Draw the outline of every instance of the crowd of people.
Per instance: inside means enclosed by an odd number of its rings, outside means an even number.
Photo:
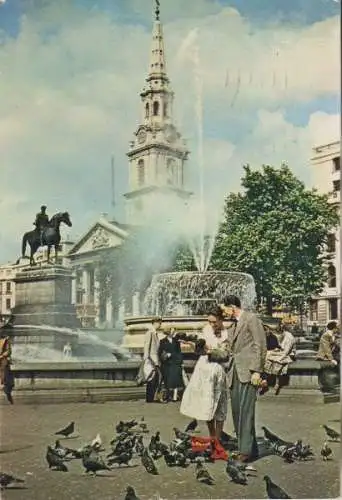
[[[217,309],[209,312],[207,322],[197,340],[192,341],[176,334],[173,329],[166,329],[164,338],[160,340],[160,334],[162,327],[162,318],[154,318],[151,327],[146,334],[144,346],[144,360],[152,360],[150,377],[146,385],[146,402],[168,403],[181,399],[180,412],[188,417],[206,422],[210,436],[217,439],[221,438],[223,427],[228,415],[228,398],[231,403],[232,420],[237,438],[241,461],[248,461],[254,459],[258,453],[255,430],[255,408],[258,395],[274,386],[275,395],[279,394],[288,373],[288,367],[296,358],[296,339],[284,324],[274,326],[264,325],[256,314],[243,310],[239,298],[235,296],[228,296]],[[339,349],[337,322],[330,322],[325,333],[321,336],[317,359],[334,365],[338,364],[337,355]],[[191,377],[188,381],[183,369],[182,344],[192,343],[197,360]]]

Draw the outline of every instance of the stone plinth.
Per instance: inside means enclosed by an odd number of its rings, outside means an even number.
[[[71,293],[72,271],[68,268],[61,266],[45,266],[38,268],[29,268],[17,273],[15,278],[16,294],[16,304],[13,310],[15,318],[15,325],[47,325],[61,327],[76,328],[80,326],[79,320],[76,315],[75,307],[71,303]]]

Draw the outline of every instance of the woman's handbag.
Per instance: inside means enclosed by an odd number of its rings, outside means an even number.
[[[156,371],[156,367],[155,364],[150,357],[145,358],[147,359],[143,359],[140,365],[136,379],[136,382],[138,386],[140,386],[146,384],[153,379],[154,376]],[[149,346],[149,350],[148,352],[150,353],[152,339],[152,335],[151,334]]]

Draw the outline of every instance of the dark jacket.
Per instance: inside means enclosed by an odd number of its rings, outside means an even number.
[[[161,369],[166,389],[172,389],[179,388],[183,387],[182,366],[183,358],[181,350],[181,346],[179,340],[172,337],[172,342],[166,337],[160,341],[159,348],[158,352],[161,363]]]

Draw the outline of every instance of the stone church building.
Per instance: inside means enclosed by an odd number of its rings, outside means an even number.
[[[158,200],[162,196],[164,202],[176,198],[182,203],[186,203],[191,193],[184,188],[184,173],[189,152],[183,139],[173,121],[174,96],[167,73],[162,24],[159,19],[159,11],[156,12],[153,28],[149,70],[141,93],[140,124],[135,131],[127,153],[129,165],[129,190],[125,193],[126,215],[127,224],[122,224],[103,215],[73,246],[68,253],[69,264],[75,269],[75,277],[73,289],[73,301],[76,305],[78,314],[84,327],[110,327],[122,320],[125,315],[138,314],[142,305],[138,293],[126,300],[118,309],[114,311],[110,300],[101,299],[98,290],[99,285],[96,280],[96,268],[103,252],[120,247],[135,229],[140,227],[154,215],[158,206]]]

